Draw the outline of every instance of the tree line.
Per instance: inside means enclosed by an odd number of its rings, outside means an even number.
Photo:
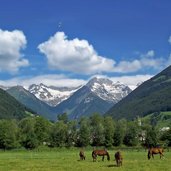
[[[39,146],[44,145],[51,147],[72,147],[101,146],[107,147],[120,146],[127,146],[131,147],[138,146],[143,146],[148,147],[160,145],[171,146],[171,130],[166,131],[162,132],[155,127],[150,124],[146,123],[141,123],[140,125],[139,119],[132,121],[128,121],[124,119],[118,120],[117,121],[113,119],[109,116],[105,117],[98,114],[97,113],[88,118],[84,117],[78,120],[68,120],[67,114],[66,113],[59,115],[56,122],[52,122],[42,117],[28,117],[21,120],[0,120],[0,149],[11,149],[23,147],[27,149],[33,149]]]

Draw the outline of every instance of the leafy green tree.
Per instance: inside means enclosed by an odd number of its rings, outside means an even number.
[[[171,130],[167,130],[169,131],[166,131],[161,135],[160,140],[164,142],[164,144],[166,147],[171,146]]]
[[[18,139],[18,128],[16,122],[13,120],[0,120],[0,148],[5,149],[11,149],[19,146]]]
[[[77,145],[80,147],[84,147],[89,145],[90,143],[90,127],[89,120],[86,118],[81,118],[79,124],[79,128],[77,140]]]
[[[68,147],[74,146],[76,144],[77,138],[77,125],[76,121],[69,121],[67,124],[67,138],[66,143]]]
[[[113,144],[114,129],[114,122],[112,118],[113,117],[105,117],[104,120],[104,129],[105,141],[104,145],[107,147],[111,147]]]
[[[150,127],[150,125],[146,130],[145,145],[147,147],[155,147],[157,145],[158,141],[158,140],[157,132],[154,127]]]
[[[66,146],[67,136],[67,124],[66,124],[62,121],[58,121],[60,122],[57,122],[53,125],[51,130],[50,133],[50,143],[52,147],[61,147]]]
[[[102,116],[101,116],[97,113],[93,114],[90,118],[91,132],[92,136],[91,134],[92,138],[92,144],[93,146],[97,146],[104,145],[105,140],[104,131],[104,120]]]
[[[20,133],[20,141],[21,145],[27,149],[33,149],[37,147],[38,145],[38,141],[37,136],[36,136],[34,127],[35,125],[35,118],[26,118],[22,119],[19,123]]]
[[[128,125],[126,133],[124,137],[124,140],[123,141],[125,145],[130,146],[136,146],[138,143],[138,125],[134,122],[130,122]]]
[[[68,117],[67,113],[62,113],[64,114],[59,114],[57,117],[58,121],[63,121],[66,125],[68,121]]]
[[[35,118],[34,131],[36,136],[39,144],[43,144],[43,142],[48,142],[50,129],[50,122],[42,117],[37,117]]]
[[[127,121],[123,119],[118,121],[117,120],[114,132],[113,141],[113,145],[116,146],[120,146],[123,142],[124,136],[126,132],[126,129]]]

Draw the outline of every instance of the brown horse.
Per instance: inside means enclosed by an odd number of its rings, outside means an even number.
[[[116,163],[118,167],[121,166],[122,166],[122,162],[123,158],[120,151],[119,151],[115,153],[115,157]]]
[[[83,150],[80,150],[79,154],[80,158],[80,160],[85,160],[85,155]]]
[[[102,156],[102,161],[104,161],[104,157],[107,156],[107,160],[109,161],[110,160],[110,156],[108,152],[106,151],[108,150],[93,150],[92,154],[93,162],[96,161],[97,157],[98,156]]]
[[[164,149],[160,147],[155,147],[157,148],[150,148],[148,151],[148,159],[150,159],[152,155],[153,160],[154,158],[154,154],[160,154],[160,160],[162,156],[163,158],[164,154],[163,156]]]

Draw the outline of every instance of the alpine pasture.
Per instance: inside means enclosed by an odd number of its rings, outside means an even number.
[[[105,157],[104,161],[101,160],[102,158],[98,156],[96,162],[93,162],[91,154],[92,150],[91,149],[85,150],[86,160],[80,160],[79,155],[79,149],[74,148],[74,149],[59,148],[55,149],[32,150],[28,151],[24,150],[6,151],[0,151],[0,170],[3,171],[97,171],[108,171],[112,170],[131,171],[171,171],[171,153],[165,149],[164,155],[165,155],[163,159],[160,159],[159,155],[155,155],[153,159],[147,160],[147,150],[142,149],[140,150],[131,149],[127,150],[121,150],[123,157],[123,166],[119,167],[116,166],[116,162],[114,160],[114,155],[117,150],[108,150],[110,157],[110,162]]]

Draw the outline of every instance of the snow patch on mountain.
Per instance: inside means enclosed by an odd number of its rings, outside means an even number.
[[[88,86],[91,90],[94,93],[99,97],[104,100],[116,103],[126,96],[131,92],[131,89],[127,86],[119,82],[114,83],[114,82],[106,78],[99,78],[95,77],[88,82],[86,86]]]
[[[28,89],[30,93],[34,94],[37,98],[45,102],[49,105],[52,106],[56,106],[62,102],[63,101],[67,99],[76,91],[81,87],[74,87],[70,88],[66,87],[61,87],[47,86],[41,83],[42,84],[36,85],[37,84],[32,84]]]

